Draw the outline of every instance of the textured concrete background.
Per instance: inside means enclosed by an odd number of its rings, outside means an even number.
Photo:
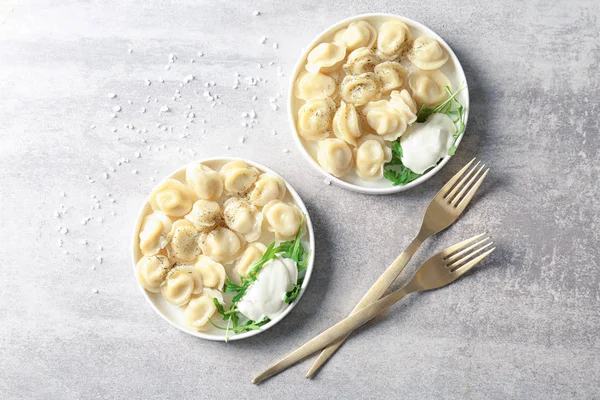
[[[224,3],[212,1],[0,1],[0,260],[0,398],[260,398],[555,399],[600,397],[600,284],[599,269],[600,153],[599,122],[600,6],[596,0],[512,2],[335,1]],[[317,239],[315,273],[303,300],[277,327],[252,339],[226,344],[203,341],[179,332],[155,315],[138,290],[130,262],[130,237],[136,210],[157,179],[190,160],[215,155],[241,156],[257,160],[279,171],[302,195],[314,220]],[[469,81],[472,104],[469,126],[456,156],[436,177],[409,193],[383,197],[360,195],[327,185],[300,157],[290,135],[284,106],[289,75],[302,47],[328,25],[354,14],[379,11],[401,14],[425,23],[448,41],[463,64]],[[450,287],[408,299],[353,337],[312,382],[302,377],[311,363],[306,362],[256,388],[249,380],[264,367],[346,315],[417,230],[425,206],[444,181],[475,155],[491,165],[492,172],[472,207],[453,228],[426,243],[406,271],[411,272],[437,250],[482,231],[490,231],[500,248],[481,268]],[[213,109],[203,93],[208,80],[217,84],[208,90],[221,96]],[[242,112],[257,112],[253,128],[242,128]],[[185,106],[192,104],[196,122],[185,121]],[[186,74],[194,74],[197,80],[178,88]],[[167,72],[169,52],[179,57]],[[264,78],[250,87],[243,77]],[[278,110],[273,110],[268,98],[278,96]],[[239,89],[233,89],[236,71],[241,75]],[[123,107],[116,118],[110,118],[115,105]],[[157,122],[173,128],[173,132],[157,129]],[[176,89],[181,89],[181,99],[171,100]],[[163,104],[173,110],[159,117]]]

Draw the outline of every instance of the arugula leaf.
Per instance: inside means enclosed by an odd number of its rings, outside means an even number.
[[[236,333],[236,334],[248,331],[260,329],[259,328],[271,321],[270,320],[267,316],[264,319],[258,322],[252,321],[248,321],[243,325],[237,327],[232,330]]]
[[[421,175],[414,172],[402,164],[401,158],[403,153],[400,141],[396,141],[392,143],[392,160],[384,165],[384,177],[390,181],[391,181],[394,186],[400,185],[404,185],[420,177]]]
[[[299,294],[302,286],[303,280],[304,279],[299,279],[298,281],[289,292],[288,291],[284,297],[284,302],[288,304],[292,303],[297,297]]]

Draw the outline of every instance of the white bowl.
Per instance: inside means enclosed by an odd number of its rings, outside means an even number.
[[[296,64],[289,88],[288,115],[295,141],[301,153],[311,166],[321,173],[325,178],[346,189],[367,194],[390,194],[405,191],[417,186],[435,175],[449,160],[452,156],[446,156],[431,170],[417,179],[405,185],[393,186],[391,182],[385,179],[374,181],[365,181],[359,178],[352,172],[350,177],[338,178],[324,171],[308,151],[305,146],[305,142],[298,133],[296,126],[297,112],[301,105],[302,100],[298,99],[294,96],[294,84],[299,74],[304,68],[308,53],[317,45],[323,42],[331,41],[335,32],[354,21],[361,20],[366,20],[377,26],[377,21],[388,20],[398,20],[407,24],[413,32],[418,32],[415,36],[426,35],[437,39],[449,55],[449,59],[441,69],[449,78],[453,88],[457,88],[462,83],[467,83],[463,69],[457,57],[448,44],[439,36],[429,28],[411,19],[397,15],[381,13],[371,13],[358,15],[341,21],[331,26],[319,34],[308,46]],[[466,127],[469,111],[469,95],[467,87],[456,97],[464,107],[464,121]],[[457,148],[465,132],[457,138],[456,143]],[[454,69],[454,74],[445,73]]]
[[[229,333],[228,341],[238,340],[254,336],[269,329],[283,319],[295,306],[303,295],[310,280],[314,262],[314,253],[315,245],[313,228],[309,214],[301,198],[290,184],[278,174],[263,165],[248,160],[228,157],[205,158],[197,161],[209,165],[224,162],[241,160],[263,172],[271,174],[280,178],[285,182],[287,190],[286,197],[290,197],[306,216],[307,237],[308,249],[310,251],[309,260],[300,293],[294,301],[277,317],[257,330],[249,331],[239,334]],[[183,321],[183,308],[175,306],[165,301],[160,293],[149,293],[138,283],[139,288],[150,305],[163,319],[178,329],[191,335],[208,340],[225,341],[225,333],[216,329],[206,332],[200,332],[189,329]],[[133,234],[133,256],[134,278],[137,262],[142,256],[139,246],[139,232],[143,218],[152,211],[149,203],[150,194],[143,203],[138,216]],[[185,171],[187,164],[162,179],[174,178],[185,182]]]

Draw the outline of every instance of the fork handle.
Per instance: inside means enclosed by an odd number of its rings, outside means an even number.
[[[386,270],[378,279],[360,301],[356,306],[350,315],[352,315],[372,303],[378,300],[387,290],[404,269],[404,268],[426,238],[431,236],[420,233],[417,236]],[[327,361],[337,350],[349,336],[344,336],[337,342],[323,350],[308,372],[306,377],[310,377],[324,365]]]

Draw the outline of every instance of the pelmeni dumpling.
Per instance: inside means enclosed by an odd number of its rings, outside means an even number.
[[[209,320],[215,313],[217,309],[213,299],[216,298],[219,303],[224,304],[223,297],[221,293],[215,290],[208,289],[204,289],[200,295],[192,297],[189,301],[184,312],[184,319],[187,326],[196,330],[203,330],[210,327]]]
[[[336,112],[333,121],[333,131],[336,137],[356,146],[358,138],[361,136],[362,132],[358,113],[354,105],[348,104],[342,100],[340,106]]]
[[[154,293],[160,292],[160,287],[164,280],[167,274],[171,264],[167,257],[160,255],[155,255],[153,256],[144,256],[136,263],[136,274],[138,281],[143,288],[148,291]]]
[[[143,255],[153,255],[157,254],[168,244],[169,238],[169,234],[172,224],[172,220],[161,211],[155,211],[155,212],[145,217],[139,235],[139,246]]]
[[[330,97],[323,98],[313,98],[307,101],[298,111],[298,130],[301,136],[308,140],[321,140],[328,137],[330,133],[331,125],[336,109],[336,104]]]
[[[245,199],[237,198],[229,198],[224,204],[223,213],[225,222],[229,228],[238,233],[242,234],[248,242],[257,240],[261,236],[262,220],[262,213],[251,203]]]
[[[352,168],[353,162],[352,152],[347,143],[343,140],[335,138],[336,139],[326,139],[319,142],[319,148],[317,156],[318,162],[325,171],[337,177],[341,177],[349,173]]]
[[[358,75],[347,75],[343,80],[341,86],[341,98],[347,103],[353,104],[356,106],[361,106],[373,101],[377,100],[381,97],[382,91],[382,82],[377,74],[370,72],[369,72]]]
[[[387,21],[382,24],[379,30],[379,34],[377,40],[377,53],[382,60],[396,60],[404,52],[409,49],[412,41],[412,35],[409,28],[405,23],[398,21]]]
[[[324,73],[332,71],[338,68],[342,64],[346,54],[346,47],[340,43],[321,43],[311,50],[307,57],[307,62],[305,68],[308,72],[315,73],[321,72]]]
[[[420,69],[425,70],[432,70],[440,68],[448,59],[448,55],[437,40],[431,37],[421,36],[414,41],[411,51],[408,53],[408,57],[412,63]]]
[[[203,287],[201,275],[196,267],[189,265],[181,265],[170,270],[160,288],[163,296],[167,301],[175,305],[180,306],[185,305],[193,294],[197,294],[201,292]]]
[[[385,145],[384,141],[380,136],[371,134],[364,137],[356,150],[354,150],[355,156],[355,160],[356,172],[359,177],[366,180],[372,180],[381,179],[383,176],[384,165],[392,159],[392,149]]]
[[[234,270],[240,277],[246,277],[252,268],[260,259],[264,254],[267,249],[265,245],[259,242],[255,242],[248,245],[243,254],[236,264]]]
[[[370,47],[362,47],[356,49],[349,54],[346,63],[342,66],[347,75],[358,75],[367,72],[373,72],[376,65],[380,63],[381,60]]]
[[[174,222],[172,225],[170,233],[170,242],[167,248],[169,258],[177,262],[191,262],[195,260],[200,253],[200,249],[198,242],[199,232],[191,222],[186,219],[181,219]]]
[[[336,89],[336,83],[333,77],[320,73],[315,73],[315,74],[304,71],[300,73],[300,74],[295,83],[294,89],[294,93],[297,98],[304,100],[308,100],[315,97],[329,97],[333,95]]]
[[[174,179],[168,179],[157,187],[151,195],[150,204],[154,211],[161,211],[168,216],[173,217],[182,217],[190,211],[195,200],[195,196],[192,190],[181,182]]]
[[[343,29],[335,33],[334,42],[344,44],[349,52],[350,52],[360,47],[367,47],[371,48],[374,46],[377,39],[377,33],[374,27],[366,21],[357,21],[349,24],[348,28]]]
[[[383,139],[390,141],[395,140],[405,132],[408,125],[412,124],[416,119],[417,107],[415,102],[406,89],[400,92],[396,91],[392,91],[390,100],[382,100],[370,103],[362,110],[366,116],[367,122]]]
[[[286,186],[282,179],[273,175],[267,173],[263,173],[259,177],[250,193],[248,197],[251,203],[258,207],[262,207],[270,201],[279,199],[280,201],[285,196],[286,190]]]
[[[194,204],[190,213],[185,216],[185,218],[192,223],[197,230],[201,231],[215,226],[221,219],[221,208],[218,202],[206,200],[197,200]]]
[[[218,172],[215,171],[207,166],[200,163],[195,163],[187,166],[186,169],[186,180],[189,185],[194,191],[197,197],[204,200],[217,200],[221,196],[223,189],[223,183]]]
[[[382,92],[387,93],[393,90],[402,88],[408,74],[408,69],[399,63],[392,61],[388,61],[379,64],[374,68],[374,72],[379,76],[382,82]]]
[[[428,71],[422,70],[415,70],[408,75],[409,86],[412,92],[412,97],[417,101],[418,105],[424,104],[429,107],[437,105],[448,99],[449,95],[446,87],[451,88],[450,80],[441,71],[437,70]]]
[[[203,255],[200,255],[194,267],[199,271],[204,287],[213,289],[222,290],[223,287],[227,278],[227,275],[223,265],[215,261],[211,258]]]
[[[236,261],[242,254],[245,243],[244,237],[227,228],[223,227],[218,227],[211,231],[201,234],[200,239],[200,244],[203,254],[211,258],[220,263],[230,263]]]
[[[242,193],[248,190],[256,180],[259,173],[257,169],[248,165],[248,164],[243,161],[230,161],[221,168],[220,173],[226,191],[231,194],[235,194]]]
[[[296,205],[278,200],[274,200],[270,202],[263,208],[264,222],[267,226],[268,230],[275,233],[275,235],[278,240],[291,240],[296,234],[302,221],[303,213]],[[338,139],[330,139],[333,140],[340,140]]]

